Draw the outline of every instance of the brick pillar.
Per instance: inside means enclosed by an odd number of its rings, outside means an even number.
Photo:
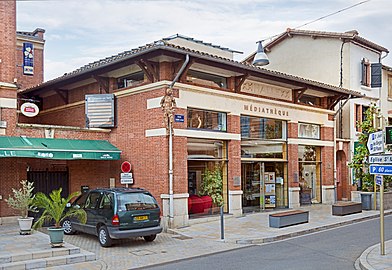
[[[16,68],[15,66],[16,54],[15,56],[16,40],[16,1],[0,1],[0,82],[7,83],[13,83],[14,81]]]

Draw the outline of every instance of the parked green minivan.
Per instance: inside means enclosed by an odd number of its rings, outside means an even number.
[[[87,214],[87,221],[84,225],[75,219],[67,219],[63,221],[64,234],[73,234],[78,231],[98,236],[98,239],[102,247],[108,247],[112,245],[112,239],[119,239],[135,237],[142,237],[148,242],[153,241],[158,233],[162,231],[159,205],[154,197],[148,191],[138,188],[100,188],[85,192],[72,203],[71,207],[83,208]]]

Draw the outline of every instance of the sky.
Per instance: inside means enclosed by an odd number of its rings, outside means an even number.
[[[39,27],[45,29],[45,51],[44,60],[45,70],[44,81],[51,80],[87,64],[176,34],[180,34],[224,47],[243,52],[235,55],[235,60],[240,61],[256,50],[258,40],[266,40],[283,32],[288,28],[320,31],[341,32],[357,30],[360,36],[389,49],[391,53],[381,63],[392,67],[392,0],[386,0],[232,0],[180,0],[165,1],[151,0],[147,1],[123,0],[17,0],[17,31],[32,31]],[[359,5],[330,16],[328,15],[357,4]],[[299,28],[301,26],[325,16],[327,17]]]

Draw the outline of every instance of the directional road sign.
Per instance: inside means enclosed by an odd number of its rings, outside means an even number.
[[[370,155],[384,152],[384,140],[383,131],[377,131],[379,132],[370,133],[369,136],[367,144],[367,146]]]
[[[369,156],[369,163],[372,164],[392,164],[392,155],[378,155],[374,156]]]
[[[369,168],[370,174],[390,175],[392,175],[392,165],[370,165]]]

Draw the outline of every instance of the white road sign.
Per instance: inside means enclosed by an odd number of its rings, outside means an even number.
[[[131,186],[134,182],[132,173],[121,173],[120,180],[121,184],[131,184]]]
[[[379,155],[375,156],[369,156],[369,163],[372,164],[392,164],[392,155]]]
[[[369,134],[368,142],[367,143],[367,147],[371,155],[384,152],[384,140],[383,131],[380,131],[376,132]]]

